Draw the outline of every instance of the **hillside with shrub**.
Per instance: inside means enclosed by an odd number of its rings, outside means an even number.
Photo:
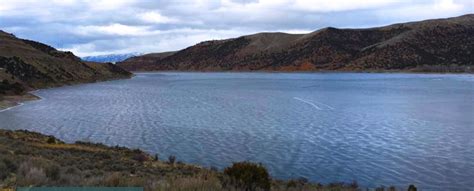
[[[91,82],[123,78],[129,78],[132,74],[115,65],[108,63],[101,63],[83,62],[71,52],[60,51],[48,45],[33,41],[18,38],[13,35],[0,30],[0,95],[14,95],[23,94],[27,91],[36,89],[66,85]]]
[[[307,34],[262,33],[225,40],[206,41],[173,53],[158,57],[148,56],[140,56],[128,59],[118,64],[130,71],[174,70],[181,71],[402,71],[425,72],[474,72],[474,34],[474,15],[470,14],[458,17],[397,24],[382,27],[363,29],[341,29],[329,27]]]

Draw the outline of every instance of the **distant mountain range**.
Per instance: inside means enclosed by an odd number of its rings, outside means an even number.
[[[114,63],[118,62],[123,61],[131,57],[135,56],[144,55],[141,53],[128,53],[126,54],[110,54],[106,55],[90,56],[81,57],[81,59],[85,61],[98,62],[105,63],[109,62]]]
[[[158,53],[132,57],[117,64],[130,71],[174,70],[183,71],[322,71],[404,71],[427,72],[474,72],[474,14],[468,14],[460,17],[405,23],[366,29],[340,29],[329,27],[307,34],[261,33],[229,39],[203,42],[176,52]]]
[[[120,78],[129,78],[132,74],[115,65],[110,63],[105,63],[85,62],[70,52],[60,51],[50,46],[34,41],[18,38],[13,35],[0,30],[0,100],[2,95],[15,95],[22,94],[29,90],[72,84],[99,81]]]

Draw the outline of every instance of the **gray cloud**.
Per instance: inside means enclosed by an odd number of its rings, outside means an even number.
[[[350,0],[209,0],[184,1],[164,0],[159,1],[145,0],[55,0],[46,2],[39,0],[2,0],[0,7],[0,29],[13,33],[20,37],[41,41],[62,49],[74,51],[79,56],[115,53],[140,52],[157,52],[181,49],[204,40],[228,38],[264,31],[309,32],[326,26],[343,27],[368,27],[433,18],[456,16],[474,12],[473,0],[368,0],[364,1]]]

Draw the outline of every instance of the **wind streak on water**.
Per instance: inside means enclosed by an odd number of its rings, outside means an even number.
[[[292,97],[297,100],[308,104],[314,107],[319,110],[322,110],[321,107],[320,107],[317,105],[316,104],[322,105],[326,107],[331,110],[334,110],[335,108],[326,104],[314,101],[307,100],[300,98],[296,97]]]
[[[296,97],[293,98],[295,99],[302,102],[310,105],[318,110],[322,110],[320,107],[313,103],[307,100],[306,100]]]

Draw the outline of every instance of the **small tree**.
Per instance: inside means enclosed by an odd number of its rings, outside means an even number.
[[[258,188],[265,190],[270,190],[271,185],[271,181],[268,173],[264,166],[257,164],[249,162],[239,162],[234,164],[230,167],[224,168],[224,173],[231,178],[236,186],[248,191],[252,191]]]
[[[409,191],[417,191],[417,187],[416,189],[415,185],[411,184],[413,185],[409,185],[408,190]]]

